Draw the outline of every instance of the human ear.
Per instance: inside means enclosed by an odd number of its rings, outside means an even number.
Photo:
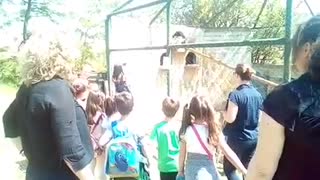
[[[312,55],[312,47],[311,43],[308,42],[304,44],[302,48],[303,49],[302,53],[303,51],[303,57],[305,60],[305,62],[309,62],[310,59]]]

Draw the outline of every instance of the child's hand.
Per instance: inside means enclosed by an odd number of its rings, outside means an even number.
[[[184,172],[178,172],[178,174],[176,178],[176,180],[184,180],[185,178]]]
[[[150,168],[150,162],[148,157],[147,160],[146,166],[149,168]]]
[[[247,174],[247,170],[245,169],[241,171],[244,176]]]

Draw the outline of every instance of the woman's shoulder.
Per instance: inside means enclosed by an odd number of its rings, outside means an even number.
[[[267,95],[266,100],[266,101],[271,100],[277,101],[290,100],[295,100],[298,95],[303,89],[304,87],[301,86],[302,84],[300,80],[298,79],[288,83],[280,85],[276,87]]]
[[[294,81],[277,87],[268,95],[267,96],[263,103],[263,111],[276,121],[285,127],[291,127],[294,122],[295,117],[299,111],[300,97],[298,93],[296,88],[299,83],[299,81]]]
[[[63,97],[60,95],[64,95],[67,93],[71,95],[72,95],[71,86],[67,81],[59,78],[56,78],[51,80],[40,82],[34,85],[32,85],[32,93],[39,94],[44,94],[48,97],[52,96],[56,96]]]

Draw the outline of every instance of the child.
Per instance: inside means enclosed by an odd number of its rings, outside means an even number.
[[[223,153],[230,162],[244,174],[246,174],[246,170],[245,168],[239,159],[226,143],[221,131],[220,126],[217,120],[215,120],[215,114],[214,110],[204,96],[194,96],[189,104],[184,107],[182,125],[179,133],[180,137],[180,146],[179,169],[178,178],[184,176],[186,180],[218,180],[219,176],[214,162],[215,158],[215,151],[217,147],[220,147]]]
[[[104,110],[106,117],[103,121],[102,124],[102,126],[104,129],[105,130],[110,126],[112,121],[120,119],[120,116],[118,112],[117,111],[116,104],[114,98],[112,96],[108,96],[105,98],[104,105]]]
[[[86,79],[82,79],[78,78],[72,83],[73,89],[74,94],[77,101],[85,110],[86,108],[86,102],[88,95],[88,81]]]
[[[164,120],[156,125],[155,126],[151,134],[150,138],[157,143],[158,147],[158,168],[160,172],[160,180],[175,180],[178,173],[178,169],[179,147],[179,135],[178,137],[180,125],[174,118],[180,106],[179,101],[169,97],[168,97],[163,100],[162,105],[162,110],[165,116]]]
[[[104,112],[104,101],[105,97],[103,93],[99,91],[90,91],[88,96],[86,109],[88,117],[88,122],[90,129],[90,134],[94,151],[95,151],[95,158],[93,162],[93,169],[95,176],[99,179],[104,179],[103,166],[104,168],[105,156],[104,149],[103,147],[99,145],[99,141],[104,132],[104,130],[102,127],[102,123],[106,116]]]
[[[123,92],[115,95],[115,101],[117,109],[121,116],[119,120],[112,121],[103,136],[100,140],[100,145],[104,145],[108,143],[106,150],[107,159],[106,162],[106,172],[110,177],[112,179],[120,179],[127,180],[141,178],[142,173],[141,170],[140,163],[143,158],[142,156],[146,156],[145,150],[141,147],[141,143],[140,139],[137,135],[132,128],[132,122],[130,122],[129,116],[133,108],[134,104],[133,98],[131,94],[127,92]]]

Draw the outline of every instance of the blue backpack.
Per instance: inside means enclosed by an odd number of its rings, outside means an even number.
[[[131,178],[139,178],[140,170],[140,163],[143,158],[139,150],[137,141],[135,136],[127,130],[121,131],[118,128],[118,122],[114,121],[111,125],[113,134],[113,139],[110,141],[106,150],[106,155],[107,159],[106,164],[106,174],[108,174],[110,178],[126,177]]]

